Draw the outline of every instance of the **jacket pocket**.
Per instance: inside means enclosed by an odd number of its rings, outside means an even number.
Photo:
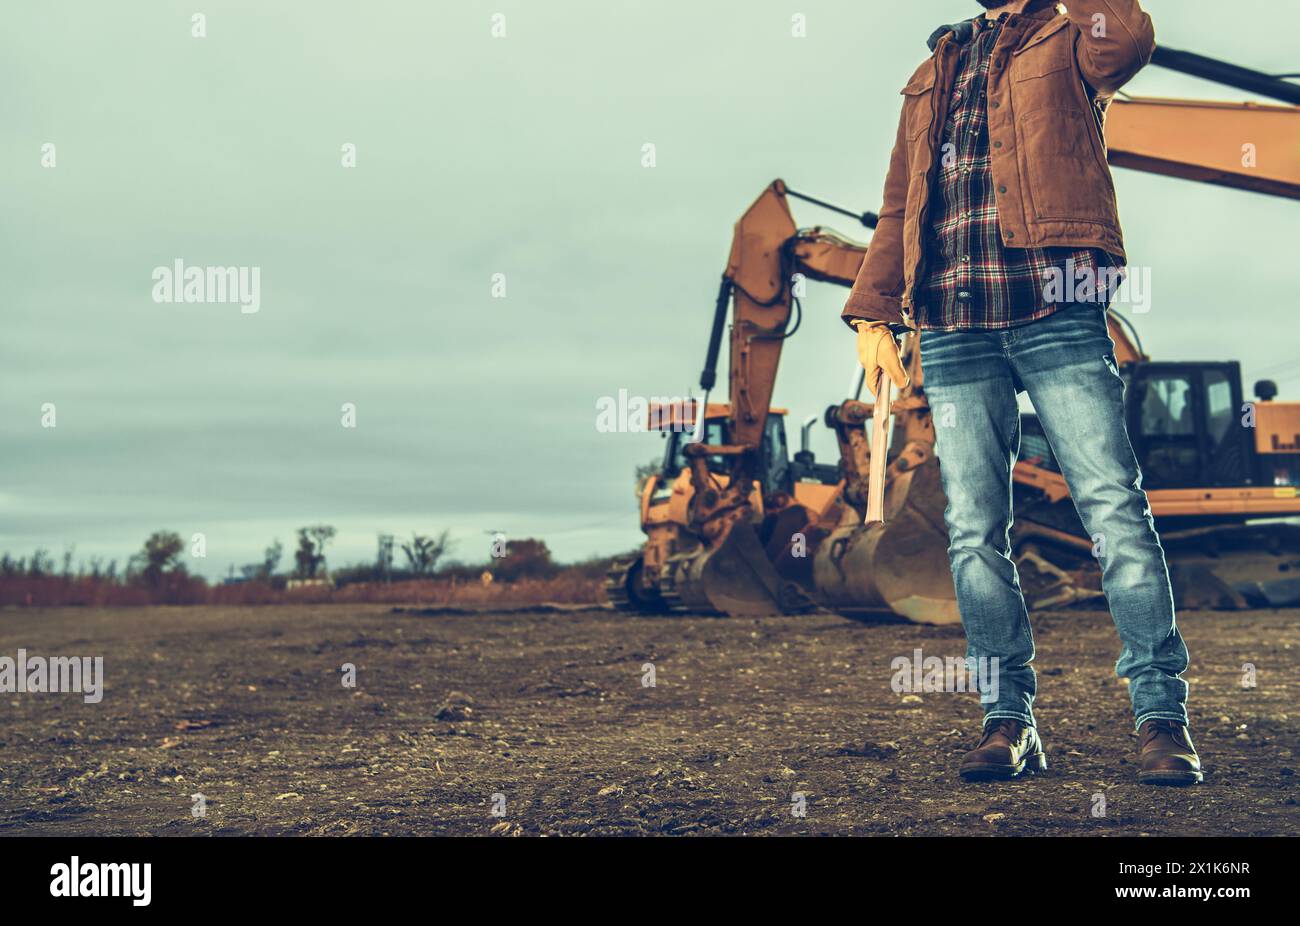
[[[905,97],[904,104],[906,116],[906,125],[907,137],[912,140],[931,127],[933,119],[933,93],[935,81],[935,75],[932,68],[924,68],[910,83],[901,90],[901,94]]]
[[[1115,214],[1114,195],[1104,163],[1100,159],[1092,138],[1092,114],[1081,110],[1063,109],[1039,109],[1024,115],[1020,125],[1021,167],[1027,180],[1034,217],[1038,220],[1061,220],[1110,224]]]
[[[1069,68],[1073,63],[1073,45],[1071,33],[1062,31],[1069,21],[1064,19],[1058,23],[1048,27],[1012,54],[1011,74],[1013,83],[1044,77]]]

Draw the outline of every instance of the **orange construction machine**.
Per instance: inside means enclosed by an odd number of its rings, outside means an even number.
[[[781,350],[799,326],[800,299],[809,280],[851,286],[867,248],[819,227],[799,230],[788,206],[792,196],[844,213],[874,228],[874,215],[852,213],[791,190],[777,179],[738,220],[715,309],[701,385],[705,397],[675,414],[651,414],[668,438],[663,467],[642,485],[640,513],[647,543],[637,556],[613,564],[605,587],[616,608],[649,613],[681,610],[741,615],[796,611],[820,606],[842,611],[889,611],[920,622],[949,623],[959,621],[948,563],[943,497],[916,336],[905,336],[901,355],[912,381],[891,403],[888,446],[872,447],[866,432],[875,408],[854,396],[828,409],[823,420],[838,437],[838,465],[819,464],[807,448],[812,419],[803,425],[801,451],[788,452],[784,410],[771,408]],[[1253,402],[1244,395],[1238,362],[1152,361],[1129,323],[1112,310],[1108,323],[1126,388],[1127,421],[1181,607],[1246,607],[1300,602],[1300,527],[1285,520],[1300,514],[1300,404],[1277,402],[1274,383],[1256,382]],[[1286,105],[1139,99],[1114,101],[1105,124],[1109,158],[1115,165],[1294,199],[1300,197],[1300,86],[1186,52],[1159,49],[1154,63],[1282,100]],[[1041,426],[1026,414],[1020,456],[1014,471],[1017,519],[1012,541],[1030,606],[1060,606],[1100,595],[1100,571]],[[884,524],[863,525],[872,453],[886,453]],[[729,402],[709,403],[724,333],[730,346]],[[1265,158],[1244,157],[1240,139],[1248,140]]]

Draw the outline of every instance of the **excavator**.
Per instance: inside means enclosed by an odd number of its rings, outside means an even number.
[[[867,248],[823,227],[800,229],[788,204],[795,197],[876,227],[874,213],[855,214],[774,181],[735,224],[731,250],[717,297],[700,386],[705,397],[675,409],[651,408],[651,421],[668,439],[662,468],[645,479],[639,497],[645,544],[637,555],[615,561],[606,578],[606,593],[615,608],[636,613],[709,613],[741,616],[828,609],[843,613],[888,613],[919,623],[950,624],[960,621],[947,556],[943,495],[916,334],[905,334],[900,354],[911,381],[889,405],[888,441],[873,447],[868,434],[876,407],[855,396],[827,409],[822,420],[836,434],[838,464],[818,463],[808,446],[816,416],[803,423],[800,451],[789,454],[783,409],[771,406],[783,344],[798,330],[808,281],[852,286]],[[1143,351],[1134,325],[1112,308],[1107,320],[1125,390],[1127,424],[1170,568],[1176,602],[1182,608],[1239,608],[1300,604],[1300,525],[1285,521],[1300,514],[1300,403],[1278,402],[1275,383],[1258,381],[1253,402],[1244,399],[1239,362],[1155,361]],[[1124,97],[1113,101],[1104,120],[1108,159],[1116,166],[1290,199],[1300,199],[1300,85],[1193,53],[1161,47],[1152,64],[1279,100],[1281,105]],[[1099,567],[1041,425],[1027,413],[1012,481],[1016,512],[1012,547],[1027,600],[1032,608],[1064,607],[1101,597]],[[886,454],[883,522],[864,524],[872,454]],[[709,402],[728,318],[730,360],[728,402]],[[1244,158],[1241,139],[1268,157]]]

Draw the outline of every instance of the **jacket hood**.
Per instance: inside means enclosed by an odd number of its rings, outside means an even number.
[[[953,33],[955,43],[964,44],[970,40],[974,33],[974,18],[956,23],[944,25],[935,30],[926,41],[930,51],[934,52],[943,36],[949,33]]]

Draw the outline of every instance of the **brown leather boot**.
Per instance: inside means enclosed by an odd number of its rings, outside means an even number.
[[[960,775],[966,781],[1003,780],[1013,779],[1027,769],[1036,772],[1045,771],[1047,764],[1043,748],[1036,729],[1013,719],[996,719],[989,722],[976,749],[966,754],[960,765]]]
[[[1185,785],[1200,783],[1203,779],[1200,761],[1186,726],[1176,721],[1155,719],[1144,722],[1139,729],[1140,757],[1139,782],[1144,784]]]

